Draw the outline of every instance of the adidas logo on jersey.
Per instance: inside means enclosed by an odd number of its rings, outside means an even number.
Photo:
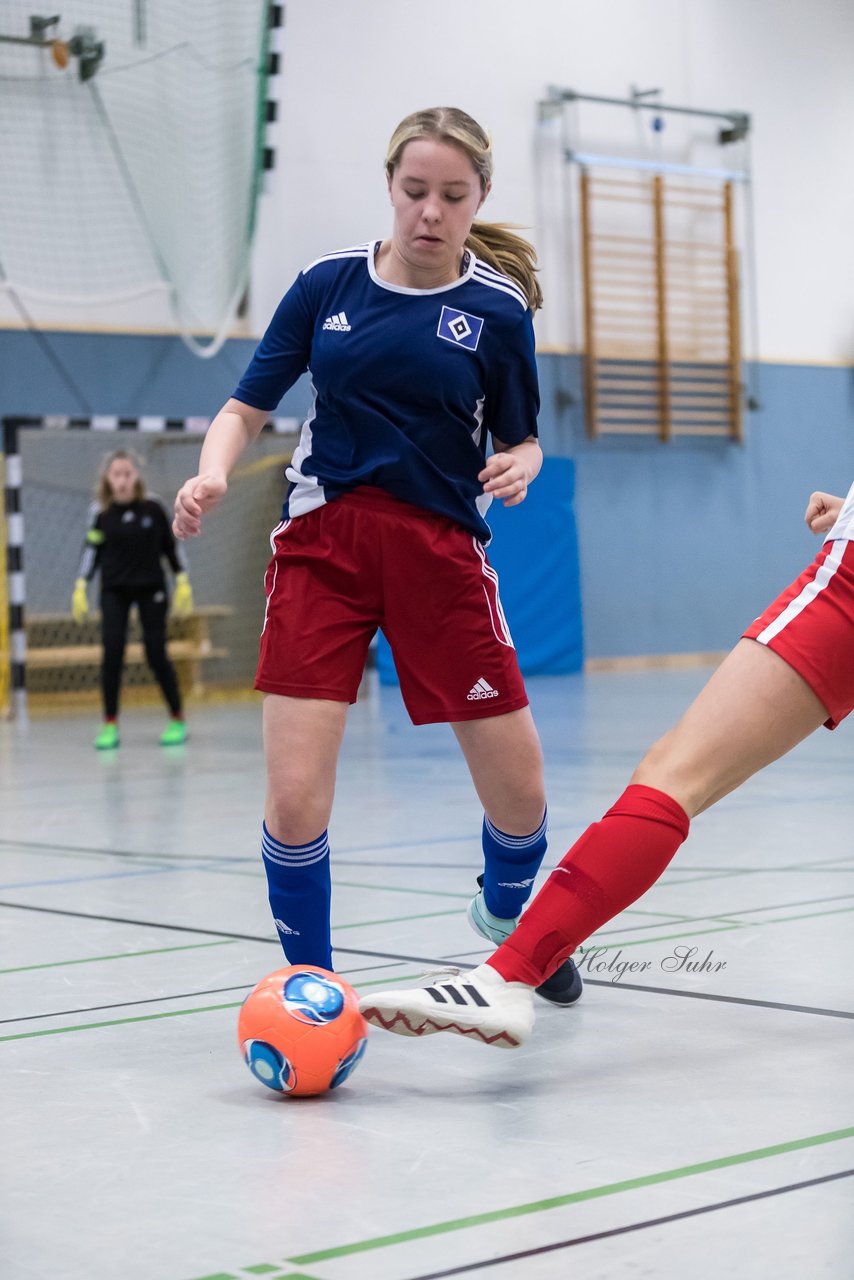
[[[351,331],[351,326],[347,319],[345,312],[343,310],[341,313],[335,314],[326,319],[322,327],[324,331],[330,331],[347,332]]]
[[[489,685],[487,681],[481,677],[478,680],[467,695],[467,700],[471,701],[497,697],[499,695],[497,691]]]

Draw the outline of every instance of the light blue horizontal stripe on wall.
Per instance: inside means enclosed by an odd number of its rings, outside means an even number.
[[[844,493],[854,476],[854,370],[804,365],[761,365],[759,382],[762,410],[746,416],[746,443],[742,446],[714,439],[678,440],[664,446],[653,439],[627,438],[588,442],[584,429],[579,356],[540,355],[541,397],[540,435],[547,454],[574,457],[586,655],[594,658],[729,649],[743,629],[814,555],[818,545],[802,524],[803,508],[813,487]],[[123,414],[213,415],[232,391],[255,347],[253,340],[231,340],[214,360],[198,361],[176,337],[58,333],[46,335],[89,401],[89,411]],[[29,333],[0,330],[0,414],[85,413]],[[283,399],[280,414],[300,417],[309,402],[305,378]]]

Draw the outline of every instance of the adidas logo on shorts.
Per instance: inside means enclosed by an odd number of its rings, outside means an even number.
[[[343,311],[326,319],[322,327],[323,331],[332,331],[347,332],[351,331],[351,326],[347,319],[345,312]]]
[[[497,697],[500,694],[485,680],[481,676],[467,695],[467,700],[471,701]]]

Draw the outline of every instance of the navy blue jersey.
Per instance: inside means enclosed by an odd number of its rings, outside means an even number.
[[[531,312],[519,284],[469,254],[460,279],[436,289],[416,289],[390,284],[377,276],[374,260],[380,241],[327,255],[306,267],[282,300],[233,397],[240,402],[272,413],[287,390],[306,369],[311,373],[314,401],[286,476],[291,481],[282,517],[295,518],[360,485],[377,486],[405,502],[445,515],[486,542],[491,535],[483,517],[491,500],[476,477],[483,468],[488,434],[511,446],[537,434],[538,388]]]

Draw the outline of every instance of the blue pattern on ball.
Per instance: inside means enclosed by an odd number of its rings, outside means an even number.
[[[365,1053],[367,1045],[367,1038],[361,1038],[353,1051],[340,1061],[328,1088],[334,1089],[345,1081],[353,1072]]]
[[[244,1057],[246,1064],[257,1080],[272,1090],[285,1093],[292,1091],[296,1084],[296,1072],[291,1063],[273,1046],[261,1040],[249,1040],[244,1043]]]
[[[284,1007],[298,1021],[312,1025],[324,1024],[334,1021],[342,1012],[345,1002],[344,991],[328,978],[316,973],[305,971],[291,975],[283,984],[282,999]]]

